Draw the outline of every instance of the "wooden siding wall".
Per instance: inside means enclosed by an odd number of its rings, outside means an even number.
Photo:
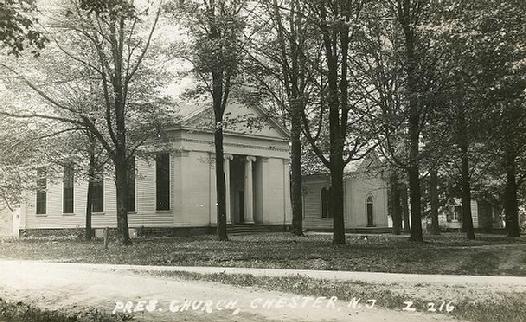
[[[156,211],[155,160],[137,160],[136,195],[136,213],[129,213],[129,227],[189,227],[206,226],[217,223],[215,167],[210,165],[214,156],[208,152],[198,151],[186,151],[170,153],[170,201],[171,209],[167,211]],[[258,194],[256,206],[257,222],[263,224],[279,225],[291,222],[288,181],[288,164],[283,159],[273,158],[258,158],[255,167],[257,182],[254,192]],[[21,229],[81,228],[85,226],[85,212],[87,192],[87,181],[76,181],[74,187],[74,214],[62,214],[62,179],[52,182],[48,182],[46,215],[35,215],[36,193],[29,191]],[[104,212],[92,214],[92,228],[116,227],[116,219],[115,188],[113,179],[109,174],[104,181]]]
[[[474,228],[479,228],[479,220],[478,209],[478,205],[476,200],[471,200],[470,204],[472,215],[473,224]]]
[[[213,160],[208,152],[192,151],[183,153],[183,155],[176,160],[180,163],[176,165],[177,171],[180,175],[176,177],[177,193],[179,196],[183,196],[178,203],[179,207],[175,221],[176,226],[200,226],[209,225],[212,220],[216,219],[215,185],[215,166],[210,164]]]
[[[259,198],[261,202],[261,210],[262,224],[271,225],[289,224],[291,223],[289,195],[288,188],[288,169],[287,162],[281,159],[274,158],[270,158],[263,161],[261,165],[262,169],[261,180],[262,189],[261,190],[262,194]]]
[[[6,208],[3,208],[5,209],[0,210],[0,236],[12,236],[13,234],[13,212]]]
[[[45,215],[35,215],[36,193],[28,192],[24,219],[21,228],[31,229],[60,228],[81,228],[85,226],[85,218],[87,191],[87,181],[77,179],[74,186],[74,214],[62,214],[62,193],[63,187],[61,179],[52,181],[48,180],[47,188],[47,209]],[[136,196],[136,213],[129,213],[129,227],[136,227],[146,226],[153,227],[173,226],[177,196],[174,194],[175,188],[175,181],[178,177],[176,171],[171,171],[171,204],[172,210],[160,212],[155,210],[155,163],[150,161],[137,160]],[[115,187],[113,178],[108,174],[104,180],[104,212],[92,214],[92,228],[116,227],[116,220]],[[172,153],[170,156],[171,170],[176,169],[177,158]]]
[[[375,227],[388,227],[387,190],[385,181],[380,178],[374,177],[358,176],[354,176],[345,180],[345,189],[346,193],[344,198],[345,204],[346,224],[350,227],[367,227],[367,218],[366,199],[370,194],[373,199],[373,223]]]
[[[388,227],[387,196],[387,189],[385,181],[379,178],[355,177],[347,177],[344,181],[344,212],[346,228],[367,227],[366,199],[368,195],[373,195],[373,222],[376,227]],[[321,218],[321,188],[330,186],[328,176],[313,176],[311,177],[304,177],[303,192],[304,224],[305,228],[318,229],[332,229],[333,225],[333,218]]]
[[[304,178],[303,185],[303,198],[304,220],[304,228],[332,229],[333,225],[333,218],[321,218],[321,189],[324,187],[329,187],[329,177],[324,178],[316,178],[314,179]]]

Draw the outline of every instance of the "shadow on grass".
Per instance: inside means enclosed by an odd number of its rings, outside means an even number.
[[[0,298],[0,320],[7,322],[90,322],[113,322],[128,321],[132,320],[132,315],[124,314],[119,313],[112,315],[93,309],[88,309],[76,312],[66,312],[66,310],[58,310],[54,311],[41,309],[21,302],[8,302]]]
[[[298,237],[285,233],[267,233],[258,235],[232,236],[229,242],[219,242],[212,236],[149,238],[137,238],[131,246],[110,245],[110,250],[104,250],[100,240],[89,242],[76,240],[41,238],[24,239],[17,241],[7,241],[0,251],[0,257],[31,259],[41,259],[68,262],[113,263],[160,265],[242,267],[263,268],[288,268],[311,269],[368,271],[403,273],[444,274],[469,274],[473,275],[488,274],[500,275],[503,271],[499,270],[499,254],[514,251],[520,260],[526,253],[524,247],[525,239],[509,239],[499,236],[486,236],[474,241],[469,241],[459,234],[444,234],[440,236],[427,236],[425,243],[410,242],[407,238],[393,237],[389,235],[365,236],[358,235],[348,236],[346,245],[334,246],[330,235],[310,235],[306,237]],[[518,266],[504,271],[505,275],[522,275],[526,272]]]

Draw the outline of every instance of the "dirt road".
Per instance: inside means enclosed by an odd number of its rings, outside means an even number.
[[[65,309],[76,310],[80,308],[96,307],[109,313],[135,311],[136,320],[143,321],[331,321],[454,321],[450,316],[443,314],[429,314],[382,309],[374,306],[370,299],[362,299],[359,304],[339,301],[333,298],[312,298],[257,289],[235,287],[217,283],[179,280],[133,274],[130,270],[113,268],[109,265],[61,264],[30,261],[0,261],[0,297],[15,301],[20,301],[48,309]]]

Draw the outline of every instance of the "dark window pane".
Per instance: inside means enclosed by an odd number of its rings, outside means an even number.
[[[169,163],[170,159],[168,153],[158,153],[156,156],[156,210],[170,210],[170,170]]]
[[[69,164],[64,167],[63,188],[63,213],[73,213],[74,203],[74,171],[73,164]]]
[[[131,158],[129,162],[128,183],[128,212],[134,212],[136,211],[135,206],[135,176],[136,178],[135,169],[136,171],[135,164],[135,157]]]
[[[93,184],[92,203],[92,212],[103,212],[104,197],[103,180],[103,176],[104,175],[100,174],[95,177]]]
[[[327,218],[327,214],[328,210],[327,208],[328,204],[327,197],[327,190],[324,186],[321,190],[321,217],[323,218]]]
[[[373,203],[372,196],[368,196],[370,197],[367,197],[366,207],[367,217],[367,226],[372,226],[374,225],[373,218]]]
[[[47,187],[46,171],[44,168],[41,168],[37,169],[37,184],[36,207],[36,214],[46,214],[46,203],[47,195],[46,191]]]

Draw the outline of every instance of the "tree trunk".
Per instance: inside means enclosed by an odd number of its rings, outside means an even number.
[[[338,27],[327,24],[327,4],[320,2],[320,17],[322,22],[321,27],[327,70],[327,85],[328,89],[327,102],[329,109],[329,143],[330,147],[329,166],[331,178],[331,208],[333,215],[334,222],[333,229],[334,233],[333,244],[345,244],[345,231],[343,197],[343,175],[344,163],[343,154],[347,132],[348,109],[348,80],[347,73],[349,38],[349,26],[344,24]],[[343,12],[343,14],[348,14],[348,12]]]
[[[469,163],[467,153],[462,152],[462,173],[461,177],[462,183],[462,210],[463,228],[465,229],[466,235],[468,239],[475,239],[475,235],[474,230],[471,209],[471,193],[470,188],[469,167]]]
[[[464,109],[461,105],[458,118],[459,126],[459,142],[461,150],[461,188],[462,198],[461,196],[462,204],[462,226],[466,233],[467,238],[471,240],[475,238],[471,208],[471,191],[469,167],[469,141]]]
[[[222,118],[216,117],[216,125],[214,137],[215,151],[216,188],[217,194],[217,236],[219,241],[224,241],[228,240],[226,225],[226,189],[225,182],[224,159],[223,136],[223,131]]]
[[[409,128],[409,149],[409,165],[408,169],[409,185],[411,210],[410,208],[411,225],[410,229],[411,233],[410,240],[419,242],[423,242],[423,236],[421,218],[422,218],[420,181],[419,174],[419,143],[420,125],[419,108],[417,104],[415,95],[417,94],[416,87],[414,84],[410,86],[409,94],[410,96],[409,103],[410,107]],[[409,79],[410,79],[409,83],[413,83],[414,75],[409,74]]]
[[[414,96],[417,91],[410,91],[411,95],[410,102],[410,116],[409,121],[410,151],[409,155],[410,159],[410,163],[408,169],[410,200],[411,207],[410,211],[411,223],[410,232],[411,230],[410,240],[419,242],[423,242],[423,236],[421,218],[421,194],[419,172],[419,122],[418,107],[416,104]]]
[[[87,241],[91,240],[93,235],[92,230],[91,220],[92,214],[92,200],[93,184],[93,180],[89,179],[87,194],[86,214],[85,223],[85,232],[84,236],[86,241]]]
[[[431,227],[430,231],[432,235],[439,235],[440,233],[439,223],[438,216],[438,206],[439,208],[438,191],[437,187],[438,185],[438,172],[436,167],[432,167],[430,171],[430,189],[429,187],[430,195],[430,207],[431,223]]]
[[[335,162],[334,169],[331,169],[331,194],[330,198],[331,202],[330,210],[333,216],[333,230],[334,234],[333,239],[333,244],[346,244],[345,231],[344,217],[343,194],[343,167],[338,163],[342,163],[341,158],[339,162]]]
[[[216,172],[217,230],[217,237],[219,241],[228,241],[226,215],[226,192],[224,163],[223,124],[225,111],[231,86],[231,75],[224,69],[228,66],[221,64],[216,64],[211,68],[212,87],[211,91],[214,116],[215,123],[214,128],[215,168]],[[219,5],[212,1],[210,3],[209,20],[210,18],[208,37],[213,43],[221,43],[222,31],[216,23],[216,19],[220,18],[221,13],[216,17],[216,11]],[[217,58],[224,58],[223,54],[224,47],[220,45],[221,50],[216,53]]]
[[[409,14],[411,9],[405,8],[407,11],[401,21],[404,32],[406,59],[407,84],[409,117],[408,124],[409,146],[409,164],[408,169],[411,209],[411,241],[423,242],[421,216],[421,196],[419,172],[419,140],[420,136],[421,104],[419,98],[419,92],[417,84],[417,57],[415,54],[415,26],[411,25]],[[409,0],[404,4],[409,7]]]
[[[515,154],[510,144],[508,144],[505,153],[506,181],[504,200],[504,208],[506,219],[506,228],[508,237],[520,237],[520,230],[518,206],[517,193],[516,169],[515,158]]]
[[[302,219],[302,185],[301,162],[301,117],[302,111],[298,109],[300,108],[299,103],[292,106],[291,121],[291,182],[292,216],[293,214],[292,223],[292,231],[294,235],[303,236]]]
[[[400,190],[397,173],[393,171],[391,175],[390,192],[390,202],[391,216],[393,224],[392,231],[394,235],[400,235],[402,226],[402,209],[400,201]]]
[[[410,200],[411,208],[410,210],[411,226],[410,230],[411,232],[410,240],[419,242],[423,242],[423,236],[421,220],[421,193],[420,189],[419,168],[417,165],[412,165],[409,169]]]
[[[403,217],[404,225],[404,232],[409,233],[411,225],[410,224],[409,208],[408,201],[408,197],[407,188],[406,184],[402,184],[401,187],[401,191],[400,195],[401,199],[401,204]]]
[[[116,196],[117,214],[117,236],[119,243],[126,245],[131,244],[128,229],[128,209],[127,205],[128,201],[128,166],[125,153],[126,152],[122,151],[116,153],[114,161],[115,171]]]
[[[93,235],[91,221],[92,214],[93,184],[95,174],[96,170],[94,144],[90,136],[90,145],[89,158],[88,181],[87,202],[86,207],[85,230],[85,240],[90,241]]]
[[[122,51],[116,51],[117,59],[115,59],[115,76],[113,83],[115,96],[114,101],[115,123],[115,151],[113,158],[115,169],[116,198],[117,216],[117,238],[119,243],[126,245],[131,244],[128,229],[128,182],[129,178],[128,173],[129,172],[126,127],[126,121],[125,108],[126,102],[124,93],[122,57]],[[107,121],[111,125],[111,117]]]

